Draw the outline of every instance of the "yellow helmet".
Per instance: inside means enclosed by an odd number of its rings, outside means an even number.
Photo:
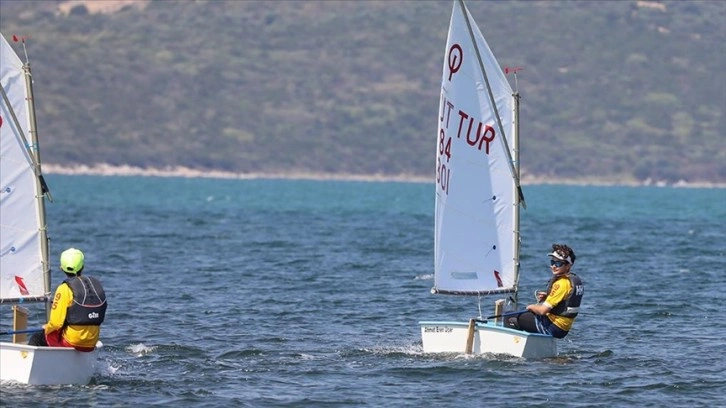
[[[73,248],[69,248],[62,253],[60,257],[60,268],[66,273],[72,274],[76,274],[82,270],[84,266],[84,254],[80,250]]]

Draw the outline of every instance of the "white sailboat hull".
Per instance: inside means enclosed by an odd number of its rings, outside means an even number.
[[[556,339],[548,335],[536,334],[512,329],[490,323],[477,322],[475,328],[473,342],[472,354],[503,354],[528,359],[538,359],[554,357],[557,355],[557,346]],[[469,334],[469,322],[445,322],[425,321],[420,323],[424,353],[465,353]]]
[[[80,352],[72,348],[56,347],[40,347],[4,342],[0,343],[0,381],[12,381],[24,384],[39,385],[73,384],[84,385],[88,384],[95,373],[99,350],[103,344],[99,341],[94,352]]]

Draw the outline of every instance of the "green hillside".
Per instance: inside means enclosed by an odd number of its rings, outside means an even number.
[[[63,165],[104,163],[145,167],[181,166],[238,172],[329,173],[432,176],[441,68],[452,1],[197,1],[85,2],[0,0],[0,28],[4,36],[25,35],[33,73],[44,162]],[[586,180],[726,182],[726,1],[575,1],[509,2],[468,1],[469,8],[502,66],[522,66],[517,85],[522,95],[521,158],[525,177]],[[112,4],[126,5],[114,10]]]

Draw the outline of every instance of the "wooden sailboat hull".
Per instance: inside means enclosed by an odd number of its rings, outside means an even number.
[[[24,384],[36,385],[69,384],[85,385],[89,383],[94,374],[96,369],[99,349],[103,346],[99,340],[96,349],[92,352],[79,352],[72,348],[52,347],[40,347],[4,342],[0,343],[0,381],[12,381]]]
[[[538,359],[554,357],[557,355],[557,346],[556,339],[548,335],[536,334],[512,329],[490,323],[476,323],[474,332],[472,354],[499,354],[513,356],[528,359]],[[469,322],[424,321],[420,323],[424,353],[466,353],[466,348],[469,337]]]

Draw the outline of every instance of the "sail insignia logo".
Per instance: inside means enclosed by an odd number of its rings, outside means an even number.
[[[26,296],[30,295],[29,291],[26,286],[22,277],[16,275],[15,277],[15,281],[18,286],[21,295]]]
[[[449,73],[448,80],[451,81],[454,73],[458,72],[462,64],[463,60],[463,51],[460,45],[457,43],[453,44],[449,50],[448,57],[448,63]]]

